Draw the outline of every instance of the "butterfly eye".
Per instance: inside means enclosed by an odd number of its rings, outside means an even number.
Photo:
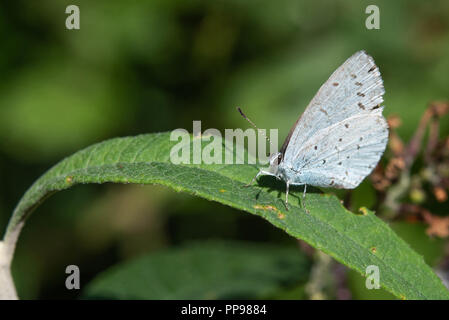
[[[279,165],[282,159],[282,154],[279,154],[278,157],[277,161],[278,159],[278,165]]]

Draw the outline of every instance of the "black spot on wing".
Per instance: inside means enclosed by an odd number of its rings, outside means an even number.
[[[327,111],[322,108],[318,109],[325,114],[326,114],[327,117],[328,115]]]

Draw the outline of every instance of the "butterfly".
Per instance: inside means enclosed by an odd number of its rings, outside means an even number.
[[[359,51],[346,60],[329,78],[322,86],[293,126],[279,151],[271,156],[269,162],[269,167],[260,170],[250,183],[251,184],[261,175],[271,175],[286,182],[286,192],[285,205],[288,210],[288,202],[289,186],[294,185],[304,186],[303,203],[304,203],[307,185],[319,187],[350,189],[356,188],[375,168],[385,150],[388,139],[388,124],[382,113],[383,109],[381,105],[383,101],[384,89],[383,83],[379,70],[371,56],[364,51]],[[240,113],[249,121],[243,113],[239,108]]]

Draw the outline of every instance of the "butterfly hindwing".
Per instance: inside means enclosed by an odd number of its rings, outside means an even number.
[[[292,168],[298,173],[298,178],[310,185],[325,187],[333,187],[349,189],[355,188],[374,168],[377,164],[385,149],[388,139],[388,127],[386,121],[382,115],[382,109],[380,107],[368,114],[361,114],[350,117],[331,126],[318,131],[301,147],[298,157],[286,162],[284,166]]]

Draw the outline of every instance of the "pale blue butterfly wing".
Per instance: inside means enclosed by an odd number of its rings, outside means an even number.
[[[370,114],[357,114],[316,132],[299,150],[299,156],[291,161],[284,159],[284,166],[291,168],[294,174],[289,177],[291,183],[308,184],[316,186],[351,189],[357,187],[364,178],[374,169],[383,153],[388,139],[388,126],[382,114],[382,108],[373,109]]]
[[[298,153],[305,142],[313,136],[316,132],[357,114],[371,114],[373,108],[377,108],[383,101],[384,88],[382,79],[379,71],[373,59],[363,51],[359,51],[344,62],[330,77],[321,87],[293,128],[282,149],[283,159],[293,159],[297,157]]]
[[[261,170],[256,177],[260,175],[272,175],[284,180],[287,184],[286,203],[288,202],[288,195],[289,185],[308,185],[351,189],[357,187],[360,183],[376,166],[385,149],[388,139],[388,125],[382,114],[383,109],[380,105],[383,101],[384,88],[380,73],[373,59],[363,51],[359,51],[344,62],[321,87],[304,112],[292,128],[279,153],[272,156],[268,170]]]

